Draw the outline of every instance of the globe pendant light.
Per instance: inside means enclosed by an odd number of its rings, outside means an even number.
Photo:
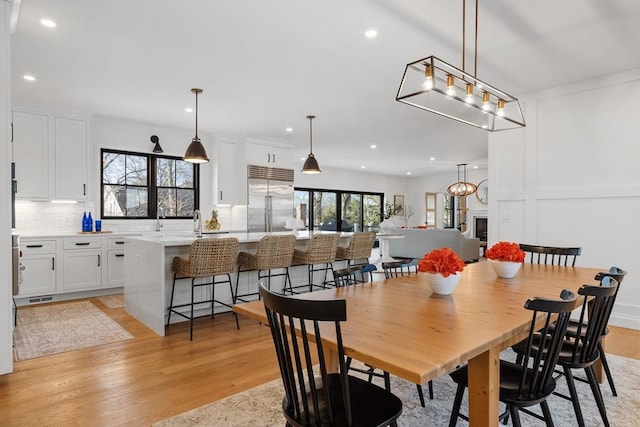
[[[302,169],[302,173],[309,174],[317,174],[321,172],[317,161],[313,153],[312,144],[312,121],[316,116],[310,115],[306,117],[310,122],[310,152],[304,164]]]
[[[209,161],[204,147],[198,137],[198,94],[204,92],[200,89],[194,88],[190,91],[195,94],[196,98],[195,111],[195,136],[190,144],[187,149],[183,159],[188,162],[195,163],[205,163]]]
[[[474,184],[466,181],[466,164],[457,164],[458,172],[458,178],[457,182],[450,185],[447,189],[447,191],[450,195],[464,197],[473,194],[477,191],[477,186]],[[460,177],[460,168],[463,167],[463,177],[461,181]]]

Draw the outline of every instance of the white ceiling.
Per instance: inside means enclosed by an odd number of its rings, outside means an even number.
[[[414,176],[455,169],[455,163],[487,164],[487,132],[396,102],[395,97],[405,64],[432,54],[461,68],[462,0],[383,1],[241,0],[21,0],[18,27],[11,40],[12,99],[15,105],[70,109],[164,126],[193,129],[194,117],[183,110],[194,103],[193,86],[205,90],[199,98],[199,134],[215,133],[260,135],[294,142],[296,160],[307,155],[309,140],[308,114],[316,114],[313,124],[314,152],[321,166],[355,169],[402,175],[410,170]],[[516,96],[542,89],[640,67],[640,0],[481,0],[479,14],[478,78]],[[467,71],[472,73],[473,29],[471,19],[467,25]],[[39,23],[45,17],[58,23],[55,29],[46,28]],[[376,28],[379,37],[367,40],[363,32]],[[36,76],[36,82],[23,81],[24,73]],[[472,19],[473,3],[469,0],[466,14]]]

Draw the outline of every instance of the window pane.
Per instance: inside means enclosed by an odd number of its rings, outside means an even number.
[[[337,216],[336,206],[337,204],[337,194],[334,192],[318,192],[313,192],[314,196],[314,228],[322,230],[328,230],[333,231],[337,230],[336,222]]]
[[[304,221],[305,227],[309,227],[309,191],[303,191],[295,190],[294,195],[295,217]]]
[[[126,192],[126,216],[130,217],[133,216],[148,216],[148,190],[145,188],[135,188],[127,187]]]
[[[175,187],[175,161],[171,159],[158,158],[156,165],[156,182],[157,186],[162,187]]]
[[[195,208],[195,204],[194,191],[185,189],[177,189],[177,216],[193,216]]]
[[[352,193],[342,193],[342,226],[341,231],[359,231],[362,217],[361,206],[361,195]]]
[[[176,172],[175,177],[175,186],[181,188],[194,188],[194,167],[191,163],[180,160],[175,160],[175,168]]]
[[[126,187],[122,186],[104,185],[103,202],[104,200],[103,215],[106,216],[125,217],[126,192],[125,191]]]
[[[147,180],[148,172],[148,166],[147,157],[143,156],[126,155],[126,179],[125,181],[127,185],[131,185],[146,186],[148,182]]]
[[[380,215],[381,205],[381,196],[375,195],[364,195],[363,204],[364,211],[363,214],[363,221],[365,226],[370,230],[378,227],[381,221]]]
[[[103,182],[106,184],[124,184],[125,158],[127,157],[123,154],[109,153],[103,153]]]
[[[166,217],[176,216],[176,190],[172,188],[157,188],[158,201],[158,205],[164,207],[164,212]]]

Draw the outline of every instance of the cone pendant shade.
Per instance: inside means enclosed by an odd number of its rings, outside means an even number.
[[[206,151],[200,140],[198,136],[198,94],[202,93],[201,89],[194,88],[190,91],[196,95],[195,122],[195,136],[192,140],[186,151],[183,159],[188,162],[195,163],[205,163],[209,161]]]
[[[312,115],[306,117],[309,119],[310,125],[310,152],[304,164],[302,169],[302,173],[309,174],[317,174],[321,172],[317,161],[313,153],[312,142],[312,120],[316,117]]]

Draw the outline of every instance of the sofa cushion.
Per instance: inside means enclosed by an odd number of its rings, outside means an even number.
[[[406,237],[402,239],[397,239],[389,240],[389,252],[392,257],[405,258],[421,258],[427,253],[435,249],[447,247],[453,250],[463,261],[468,262],[477,261],[479,257],[480,242],[478,238],[465,238],[457,229],[397,229],[392,232],[402,234]]]

